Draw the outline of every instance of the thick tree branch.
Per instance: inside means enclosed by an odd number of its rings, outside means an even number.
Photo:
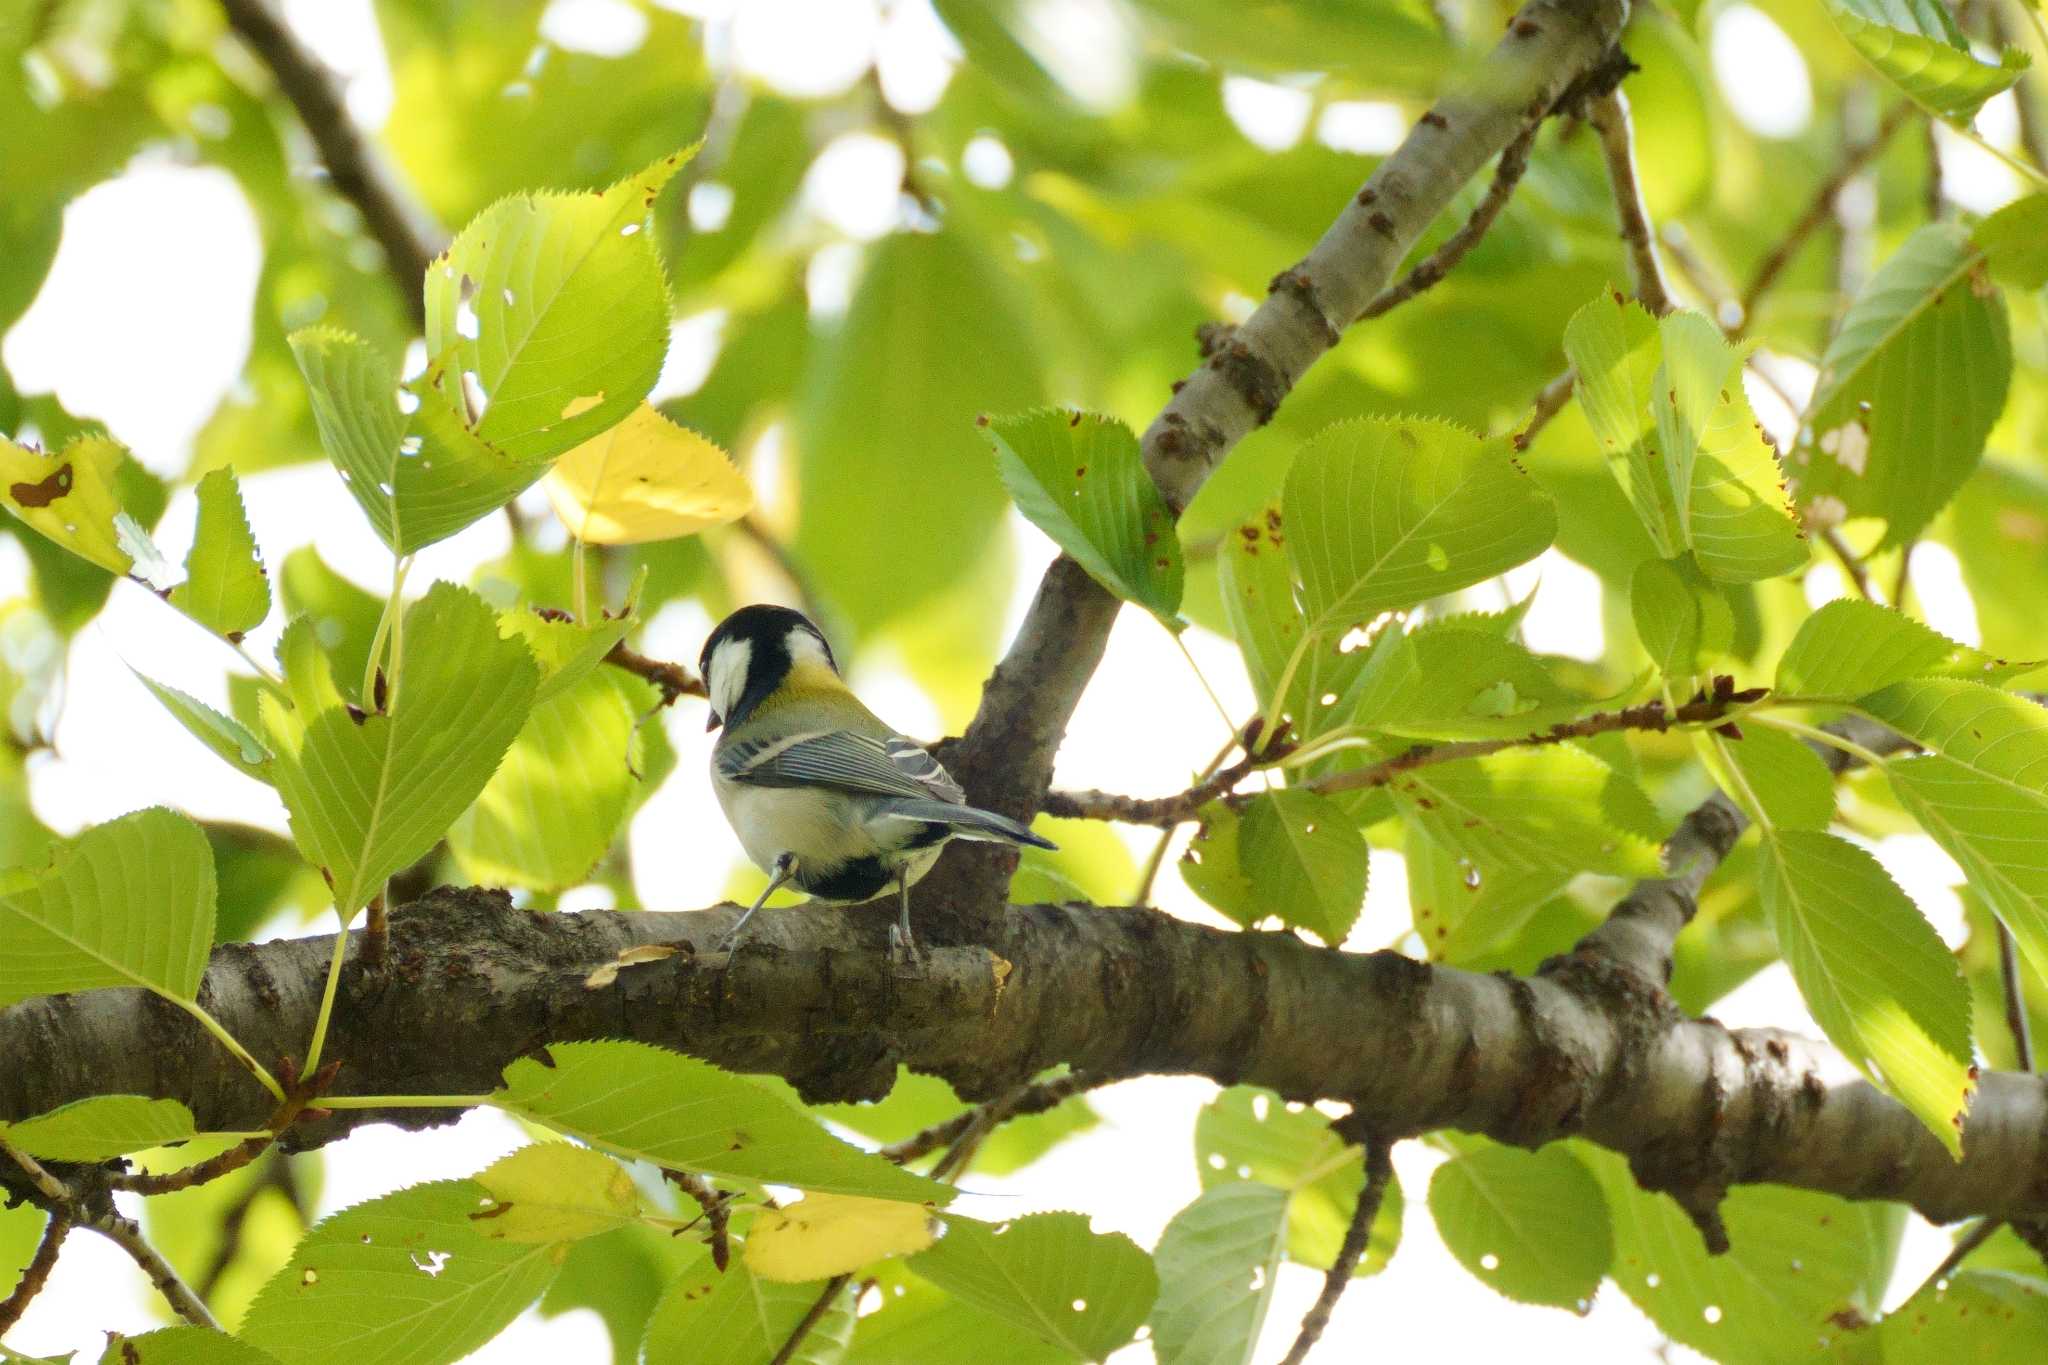
[[[1396,1138],[1449,1126],[1525,1146],[1577,1134],[1625,1154],[1646,1184],[1673,1191],[1760,1181],[1910,1203],[1937,1220],[1980,1214],[2018,1220],[2048,1217],[2048,1078],[1995,1071],[1982,1076],[1958,1163],[1908,1111],[1869,1085],[1828,1047],[1771,1030],[1738,1031],[1684,1017],[1651,977],[1588,954],[1533,979],[1474,974],[1385,953],[1360,955],[1313,947],[1286,933],[1221,932],[1142,909],[1013,906],[988,946],[937,946],[923,976],[897,977],[885,941],[892,908],[762,911],[750,946],[730,960],[712,951],[739,913],[735,906],[695,913],[530,914],[490,892],[444,890],[392,914],[390,959],[381,973],[345,969],[329,1047],[344,1063],[332,1094],[474,1095],[492,1090],[508,1062],[552,1040],[628,1037],[686,1051],[739,1071],[781,1073],[813,1100],[879,1097],[902,1063],[948,1079],[967,1099],[994,1099],[1061,1062],[1104,1082],[1144,1074],[1192,1074],[1271,1087],[1290,1099],[1347,1101],[1368,1130]],[[209,1130],[260,1125],[272,1102],[244,1070],[210,1050],[189,1017],[140,990],[109,990],[30,1000],[0,1011],[0,1055],[22,1060],[0,1075],[0,1120],[21,1118],[93,1093],[127,1092],[180,1098]],[[288,1054],[311,1030],[331,939],[318,937],[216,948],[200,1000],[258,1055]],[[312,1147],[379,1120],[415,1128],[450,1121],[453,1109],[337,1109],[286,1133],[286,1144]],[[584,978],[625,948],[651,942],[682,949],[593,991]]]
[[[1460,190],[1611,49],[1627,13],[1626,0],[1532,0],[1515,15],[1502,42],[1431,109],[1373,175],[1303,260],[1276,275],[1264,302],[1183,382],[1141,439],[1146,465],[1172,509],[1184,509],[1215,467],[1247,433],[1267,421],[1313,363],[1338,343],[1343,325],[1360,315],[1386,285],[1417,239]],[[1048,570],[1018,635],[992,676],[966,735],[940,755],[976,803],[1020,819],[1034,812],[1050,781],[1053,758],[1080,696],[1101,658],[1118,603],[1064,555]],[[975,930],[1001,902],[1014,852],[976,849],[927,879],[923,902],[962,918]]]
[[[338,81],[298,40],[270,0],[220,0],[229,24],[274,74],[284,95],[296,110],[328,170],[334,189],[357,207],[371,236],[380,245],[414,324],[424,326],[423,279],[434,256],[438,254],[439,228],[401,187],[382,156],[350,119]]]

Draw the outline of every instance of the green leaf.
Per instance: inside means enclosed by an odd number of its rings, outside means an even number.
[[[1194,1138],[1198,1175],[1205,1190],[1248,1180],[1288,1191],[1288,1259],[1322,1271],[1334,1265],[1365,1180],[1360,1151],[1333,1131],[1328,1118],[1309,1106],[1283,1103],[1275,1093],[1244,1085],[1224,1089],[1197,1117]],[[1354,1274],[1365,1278],[1383,1269],[1399,1243],[1403,1212],[1400,1187],[1390,1184]]]
[[[1669,1196],[1640,1189],[1621,1158],[1583,1142],[1572,1148],[1601,1181],[1612,1222],[1615,1253],[1611,1273],[1623,1290],[1666,1335],[1717,1360],[1774,1361],[1802,1357],[1845,1339],[1844,1312],[1863,1322],[1877,1317],[1895,1262],[1906,1211],[1896,1204],[1857,1203],[1774,1184],[1731,1187],[1719,1207],[1731,1241],[1728,1252],[1710,1256],[1692,1219]]]
[[[526,1057],[505,1071],[504,1086],[490,1098],[494,1105],[617,1155],[717,1176],[795,1185],[811,1190],[944,1204],[954,1191],[843,1143],[773,1093],[701,1061],[642,1044],[608,1041],[550,1045],[552,1065]]]
[[[80,436],[55,454],[47,454],[0,437],[0,506],[53,543],[113,573],[126,575],[133,566],[131,554],[121,545],[115,523],[122,510],[117,476],[127,456],[120,444],[105,436]]]
[[[526,718],[538,673],[523,642],[501,638],[495,613],[474,593],[442,581],[405,611],[399,687],[391,712],[358,719],[342,706],[301,690],[309,686],[307,663],[287,658],[287,679],[300,697],[298,711],[289,713],[274,695],[263,698],[265,716],[277,754],[276,783],[292,818],[292,831],[311,862],[327,871],[344,918],[364,906],[390,876],[425,854],[485,786]],[[310,629],[296,622],[285,643],[310,646]]]
[[[1849,310],[1827,348],[1804,425],[1813,435],[1791,457],[1801,507],[1810,525],[1829,526],[1853,516],[1879,517],[1887,522],[1882,548],[1914,539],[1977,467],[1990,429],[2004,406],[2012,362],[2005,307],[1998,290],[1980,275],[1981,256],[1959,224],[1933,224],[1919,230],[1880,266]]]
[[[136,676],[190,734],[218,756],[244,774],[267,784],[275,780],[268,766],[272,753],[255,735],[238,721],[216,710],[188,694],[136,672]]]
[[[1075,1356],[911,1275],[878,1267],[884,1306],[859,1318],[846,1365],[986,1365],[1069,1365]]]
[[[257,1294],[240,1329],[240,1337],[290,1365],[440,1365],[460,1359],[495,1336],[544,1291],[558,1264],[557,1247],[486,1239],[469,1216],[488,1204],[488,1192],[471,1180],[452,1180],[416,1185],[344,1210],[321,1221],[306,1236],[288,1264]]]
[[[1099,1362],[1131,1339],[1154,1304],[1159,1282],[1150,1256],[1121,1234],[1094,1234],[1085,1216],[1074,1213],[1039,1213],[994,1225],[955,1215],[946,1217],[946,1232],[935,1246],[908,1260],[910,1270],[962,1300],[1083,1358]]]
[[[314,418],[327,453],[374,528],[394,554],[407,555],[456,533],[512,500],[546,471],[551,457],[519,457],[483,438],[467,423],[459,376],[438,360],[403,391],[413,405],[410,413],[401,409],[396,367],[361,339],[333,328],[315,328],[293,333],[290,344],[311,393]]]
[[[1344,723],[1420,739],[1515,738],[1536,733],[1583,710],[1583,700],[1564,688],[1526,647],[1499,632],[1452,617],[1401,632],[1371,652],[1355,687],[1355,698],[1339,698]]]
[[[810,350],[795,411],[798,498],[796,556],[819,583],[831,585],[833,599],[857,634],[906,624],[976,576],[1008,538],[997,534],[1007,500],[974,421],[978,413],[1022,410],[1044,400],[1043,349],[1031,311],[991,240],[958,221],[937,232],[894,232],[870,246],[853,298],[835,332]],[[1010,577],[1001,574],[988,628],[999,628]],[[959,654],[964,642],[949,637],[948,651]],[[919,529],[889,535],[887,527]]]
[[[1304,633],[1305,623],[1295,599],[1293,574],[1286,550],[1281,509],[1277,503],[1268,506],[1260,517],[1223,536],[1218,552],[1219,590],[1234,638],[1240,647],[1256,699],[1262,709],[1269,707],[1288,663]],[[1282,711],[1300,716],[1311,713],[1292,699],[1302,695],[1299,682],[1290,687],[1290,703]]]
[[[1780,830],[1764,835],[1759,875],[1763,901],[1795,981],[1823,1032],[1865,1076],[1908,1106],[1954,1155],[1960,1155],[1963,1118],[1973,1087],[1969,998],[1954,960],[1917,908],[1870,853],[1833,835],[1807,830]]]
[[[12,1123],[0,1122],[0,1136],[29,1155],[60,1161],[95,1162],[196,1136],[192,1112],[179,1101],[132,1095],[101,1095],[75,1101],[50,1111]]]
[[[525,640],[542,672],[535,700],[536,708],[568,691],[597,669],[605,657],[639,623],[632,612],[641,586],[637,580],[623,615],[586,626],[574,622],[549,619],[530,611],[508,611],[500,616],[501,630]]]
[[[1433,1173],[1427,1201],[1446,1246],[1467,1270],[1501,1294],[1518,1301],[1586,1311],[1613,1259],[1613,1237],[1599,1183],[1568,1147],[1555,1143],[1533,1152],[1490,1143],[1454,1157]]]
[[[149,808],[89,829],[57,851],[48,868],[0,870],[0,1006],[32,996],[113,986],[141,986],[178,1001],[194,1000],[211,946],[215,906],[214,863],[203,832],[189,818],[164,808]]]
[[[1658,846],[1664,832],[1641,789],[1582,748],[1551,745],[1542,749],[1514,750],[1420,768],[1400,776],[1388,787],[1398,807],[1446,850],[1481,868],[1498,868],[1512,873],[1546,871],[1564,875],[1593,870],[1623,877],[1655,876],[1662,870]]]
[[[171,590],[170,602],[198,623],[233,641],[262,623],[269,611],[271,590],[258,547],[248,523],[237,481],[231,469],[221,468],[208,473],[197,485],[198,515],[194,541],[185,561],[186,580]]]
[[[1995,66],[1977,60],[1953,19],[1939,0],[1825,0],[1828,13],[1849,43],[1878,71],[1923,108],[1959,126],[1967,126],[1987,99],[2012,86],[2030,63],[2024,52],[2008,46]]]
[[[1758,724],[1746,727],[1740,740],[1716,734],[1695,734],[1695,740],[1713,771],[1718,760],[1733,768],[1735,780],[1722,782],[1725,792],[1758,823],[1792,829],[1825,830],[1832,821],[1835,809],[1834,776],[1809,745],[1781,730]],[[1717,782],[1723,779],[1723,772],[1715,770]]]
[[[1179,630],[1183,567],[1173,516],[1144,466],[1137,439],[1123,422],[1097,415],[1042,408],[1019,416],[994,419],[987,424],[1003,483],[1020,510],[1108,591],[1151,612],[1170,629]]]
[[[2035,290],[2048,283],[2048,193],[2038,192],[2012,202],[1978,222],[1973,230],[1973,242],[1983,253],[1991,275],[2001,283],[2019,290]]]
[[[1344,940],[1362,907],[1368,876],[1368,848],[1347,813],[1331,800],[1303,790],[1281,789],[1256,795],[1246,808],[1238,836],[1238,865],[1263,913],[1277,914],[1288,926],[1309,929],[1333,947]]]
[[[369,651],[385,608],[384,597],[368,592],[327,565],[313,546],[307,545],[286,554],[279,577],[287,618],[310,617],[314,638],[331,661],[333,672],[353,690],[364,674]]]
[[[1943,675],[1993,681],[2031,669],[2034,664],[2008,665],[1950,639],[1888,607],[1845,597],[1826,604],[1805,619],[1780,660],[1775,685],[1776,691],[1806,699],[1848,701],[1913,678]]]
[[[517,194],[493,204],[470,222],[429,270],[425,285],[427,351],[454,376],[470,377],[487,401],[472,425],[477,438],[522,461],[556,456],[626,419],[650,392],[666,355],[669,327],[668,293],[659,253],[645,227],[658,192],[696,152],[695,146],[667,156],[600,193]]]
[[[506,884],[556,892],[586,881],[624,824],[634,790],[639,745],[634,713],[621,677],[587,675],[581,682],[534,708],[485,788],[446,833],[449,846],[465,876],[480,884]]]
[[[1532,916],[1564,888],[1570,875],[1551,868],[1518,868],[1480,865],[1453,853],[1433,839],[1419,823],[1409,821],[1403,835],[1412,924],[1431,960],[1460,965],[1482,956],[1527,925]]]
[[[1310,633],[1319,634],[1364,623],[1384,611],[1405,608],[1491,577],[1541,554],[1555,536],[1555,514],[1548,496],[1508,457],[1505,442],[1484,442],[1452,424],[1426,419],[1366,418],[1329,426],[1301,448],[1288,474],[1283,498],[1288,546],[1301,580]]]
[[[944,1080],[899,1068],[895,1083],[882,1101],[809,1105],[813,1114],[884,1144],[895,1143],[957,1115],[970,1106]],[[993,1131],[968,1168],[989,1175],[1006,1175],[1026,1167],[1071,1136],[1094,1128],[1101,1120],[1083,1095],[1073,1095],[1046,1112],[1013,1118]]]
[[[2048,652],[2048,614],[2040,610],[2040,585],[2048,580],[2048,477],[2031,470],[1987,460],[1963,487],[1945,520],[1944,540],[1956,552],[1975,608],[1985,650],[2011,657],[2040,657]]]
[[[513,1151],[473,1177],[494,1202],[468,1215],[485,1238],[522,1243],[548,1244],[589,1238],[638,1221],[644,1204],[631,1173],[614,1160],[588,1148],[561,1142],[541,1142]]]
[[[2048,860],[2040,852],[2048,840],[2048,711],[2033,701],[1963,680],[1924,680],[1896,685],[1864,700],[1865,710],[1934,751],[1934,755],[1889,760],[1884,769],[1903,805],[1953,858],[2010,931],[2036,970],[2048,975]]]
[[[1774,449],[1764,436],[1742,386],[1743,357],[1704,315],[1686,310],[1665,318],[1660,325],[1664,364],[1653,386],[1651,403],[1681,514],[1684,539],[1708,578],[1729,583],[1754,582],[1788,573],[1806,564],[1809,552],[1787,500],[1783,474]]]
[[[130,1337],[111,1332],[99,1365],[277,1365],[279,1358],[224,1333],[194,1326],[173,1326]]]
[[[758,1278],[737,1258],[721,1273],[706,1254],[668,1285],[648,1324],[644,1357],[647,1365],[768,1365],[818,1300],[824,1283],[779,1283]],[[790,1359],[790,1365],[839,1365],[854,1328],[854,1292],[845,1286]]]
[[[707,1260],[703,1244],[640,1224],[574,1243],[538,1306],[542,1318],[553,1318],[585,1307],[602,1317],[611,1339],[613,1365],[639,1365],[643,1338],[656,1305],[676,1274]]]
[[[1646,559],[1637,567],[1631,582],[1631,611],[1641,645],[1664,676],[1684,682],[1705,673],[1731,647],[1734,626],[1732,611],[1721,590],[1703,576],[1690,554],[1666,559]]]
[[[1685,548],[1680,508],[1652,439],[1656,429],[1648,403],[1663,354],[1657,321],[1637,302],[1612,291],[1581,307],[1568,322],[1563,335],[1564,350],[1576,373],[1575,394],[1603,455],[1661,556],[1674,556]]]
[[[1258,1182],[1234,1182],[1209,1188],[1167,1223],[1155,1255],[1161,1290],[1150,1318],[1154,1351],[1162,1365],[1249,1365],[1271,1300],[1286,1235],[1288,1196],[1285,1191]]]
[[[2038,1356],[2040,1343],[2048,1338],[2048,1282],[2037,1276],[2004,1271],[1965,1269],[1921,1290],[1885,1317],[1876,1331],[1887,1361],[1968,1361],[1983,1365],[2027,1365]]]

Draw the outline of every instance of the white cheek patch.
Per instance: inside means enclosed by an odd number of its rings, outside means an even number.
[[[802,628],[792,628],[785,637],[785,647],[793,663],[813,662],[832,667],[832,662],[826,648],[817,636]]]
[[[721,718],[729,718],[744,691],[751,658],[751,641],[728,639],[720,643],[712,652],[706,682],[712,708]]]

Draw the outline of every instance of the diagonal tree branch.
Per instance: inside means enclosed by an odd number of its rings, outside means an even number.
[[[1531,0],[1514,16],[1502,41],[1424,115],[1401,145],[1383,161],[1306,257],[1276,275],[1262,304],[1182,382],[1141,439],[1145,464],[1172,509],[1182,510],[1238,441],[1270,418],[1301,378],[1384,289],[1414,243],[1464,186],[1609,53],[1627,15],[1627,0]],[[1049,785],[1055,753],[1079,698],[1101,659],[1119,604],[1064,555],[1047,572],[1017,637],[985,687],[978,711],[963,737],[939,755],[976,803],[1019,819],[1030,816]],[[925,903],[964,918],[964,929],[984,929],[992,907],[1000,907],[1014,853],[989,847],[957,850],[925,883]]]
[[[1304,1316],[1296,1339],[1280,1365],[1301,1365],[1326,1328],[1339,1299],[1350,1284],[1358,1264],[1369,1244],[1370,1232],[1393,1177],[1389,1143],[1369,1138],[1364,1145],[1365,1179],[1337,1255],[1315,1302]]]
[[[1661,317],[1675,308],[1659,263],[1654,232],[1650,225],[1635,166],[1634,139],[1626,97],[1617,89],[1588,101],[1588,119],[1599,135],[1620,225],[1620,234],[1630,254],[1636,296],[1653,315]]]

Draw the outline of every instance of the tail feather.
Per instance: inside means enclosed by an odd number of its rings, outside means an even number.
[[[903,818],[948,825],[956,837],[972,840],[1020,844],[1052,850],[1058,846],[1017,821],[1001,815],[974,807],[932,800],[905,799],[891,803],[889,814]]]

